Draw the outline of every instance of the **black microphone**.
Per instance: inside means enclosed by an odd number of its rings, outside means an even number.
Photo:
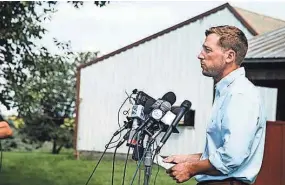
[[[191,106],[192,105],[190,101],[186,100],[181,104],[180,109],[173,121],[171,125],[170,125],[168,129],[162,138],[157,148],[156,149],[156,153],[158,153],[162,147],[166,142],[170,136],[172,132],[173,129],[177,126],[179,122],[186,113],[190,110]]]
[[[167,92],[162,98],[157,100],[158,101],[154,101],[154,103],[151,107],[151,110],[155,108],[159,108],[159,107],[164,101],[169,102],[171,106],[175,103],[176,99],[176,95],[172,92]],[[152,99],[151,101],[153,101]]]
[[[136,105],[140,105],[145,106],[146,102],[149,100],[153,101],[154,103],[156,100],[147,94],[142,91],[139,91],[137,94],[136,98],[135,99],[135,103]]]
[[[127,140],[128,140],[131,130],[128,130],[121,140],[119,141],[116,147],[118,148]]]

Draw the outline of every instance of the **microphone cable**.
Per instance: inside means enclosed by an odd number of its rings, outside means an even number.
[[[154,181],[154,185],[156,184],[157,177],[160,169],[159,165],[157,164],[158,169],[157,170]],[[155,156],[158,164],[158,156],[155,152],[153,159],[154,162]],[[156,146],[158,146],[157,142],[155,142],[156,144]]]
[[[113,147],[109,147],[109,145],[114,143],[118,141],[121,137],[121,133],[122,129],[119,133],[119,137],[116,141],[112,141],[115,136],[115,134],[113,134],[113,135],[109,142],[105,145],[105,149],[96,165],[94,168],[87,181],[85,184],[85,185],[89,185],[88,184],[90,181],[95,172],[101,161],[107,150],[108,149],[115,148]],[[131,99],[131,97],[133,94],[133,93],[129,96],[128,94],[128,96],[124,101],[120,107],[118,111],[118,122],[117,122],[119,126],[119,130],[121,127],[121,126],[119,122],[119,114],[121,109],[128,99]]]
[[[124,185],[125,181],[126,169],[128,161],[129,154],[130,152],[131,146],[129,146],[128,149],[127,156],[125,162],[123,174],[122,185]]]
[[[114,137],[113,135],[109,142],[105,147],[105,149],[100,158],[93,170],[93,171],[89,177],[85,185],[87,185],[91,179],[97,168],[100,163],[108,148],[108,147],[113,139]]]
[[[131,144],[128,148],[127,156],[125,162],[123,174],[122,185],[124,185],[126,172],[127,162],[128,164],[128,159],[131,147]],[[132,137],[131,138],[132,141],[134,137],[138,134],[139,130],[136,130],[136,131]],[[135,148],[137,148],[137,152],[138,151],[138,145],[136,145],[137,147],[134,148],[135,151]],[[140,137],[139,135],[138,138]]]
[[[113,185],[114,183],[114,176],[115,164],[115,160],[116,154],[118,147],[118,145],[117,145],[114,151],[112,163],[112,175],[111,184]]]
[[[114,178],[115,164],[115,159],[117,151],[117,149],[128,139],[126,138],[125,140],[125,136],[128,136],[128,133],[130,133],[130,131],[128,131],[123,138],[124,140],[119,142],[115,147],[116,147],[113,155],[112,166],[112,180],[111,178],[112,185],[114,184]]]
[[[138,164],[135,172],[132,179],[131,184],[132,185],[133,185],[134,181],[138,171],[140,168],[141,163],[144,161],[145,157],[149,147],[151,147],[151,145],[152,144],[148,143],[143,154],[141,159]]]
[[[141,166],[142,160],[143,162],[146,156],[146,154],[149,148],[151,148],[152,145],[150,145],[154,143],[152,142],[147,142],[147,145],[145,149],[141,159],[138,164],[134,175],[131,182],[131,185],[133,185],[135,178],[139,169],[140,169],[140,164]],[[154,157],[158,154],[155,153],[152,159],[152,161],[154,161]],[[158,136],[157,134],[156,138]],[[159,169],[159,166],[158,167]]]
[[[125,104],[127,101],[128,99],[131,104],[132,102],[132,95],[135,93],[133,93],[130,95],[127,94],[127,93],[126,91],[127,96],[127,97],[123,102],[120,107],[117,114],[117,123],[119,127],[119,129],[121,128],[120,121],[120,112],[122,108]],[[111,142],[110,144],[116,143],[121,138],[121,134],[120,132],[119,137],[116,141]],[[123,114],[126,115],[127,115],[129,110],[128,111],[124,111]],[[113,146],[112,148],[114,148]]]

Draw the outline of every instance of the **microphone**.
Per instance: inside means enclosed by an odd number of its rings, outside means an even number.
[[[140,121],[145,119],[144,116],[144,107],[141,105],[134,105],[132,108],[132,110],[130,118],[134,119],[133,120],[133,122],[131,130],[129,136],[129,138],[127,142],[127,146],[131,146],[134,147],[137,143],[137,135],[136,137],[137,130],[138,126],[139,128],[139,123]]]
[[[132,159],[136,161],[141,159],[142,156],[144,151],[143,141],[145,137],[145,133],[149,132],[150,134],[150,131],[148,131],[149,127],[153,126],[155,122],[158,122],[160,118],[157,116],[163,116],[163,114],[171,109],[171,104],[175,104],[174,103],[176,99],[175,94],[172,92],[167,92],[162,98],[155,101],[154,99],[150,98],[146,100],[145,104],[144,113],[145,119],[146,121],[136,129],[136,132],[142,133],[143,134],[139,134],[137,145],[132,148],[134,148],[133,152]]]
[[[129,137],[131,130],[128,130],[121,140],[119,141],[116,147],[119,148]]]
[[[155,102],[155,99],[150,96],[142,91],[139,91],[137,94],[137,95],[135,99],[135,103],[136,105],[140,105],[145,106],[146,102],[149,100],[153,102]]]
[[[176,99],[176,95],[172,92],[167,92],[162,98],[157,100],[158,101],[154,101],[154,104],[150,107],[152,108],[151,110],[155,108],[159,108],[159,107],[162,103],[166,101],[166,102],[170,103],[171,106],[175,103]]]
[[[158,153],[162,147],[166,142],[170,136],[172,132],[173,129],[177,126],[179,122],[186,113],[190,110],[191,106],[192,105],[190,101],[186,100],[184,101],[183,101],[180,107],[180,109],[173,121],[171,125],[170,125],[168,129],[162,138],[157,148],[156,149],[156,153]]]
[[[167,112],[171,110],[171,107],[174,103],[176,101],[176,97],[174,93],[172,92],[167,92],[162,98],[157,100],[150,108],[150,110],[147,109],[147,111],[151,112],[147,115],[149,116],[144,125],[146,125],[145,129],[144,130],[147,134],[151,136],[154,129],[153,127],[151,130],[151,127],[155,126],[155,123],[159,123],[160,121]]]

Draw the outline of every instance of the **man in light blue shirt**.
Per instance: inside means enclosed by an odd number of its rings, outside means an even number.
[[[202,154],[182,155],[176,155],[166,158],[164,162],[170,162],[177,163],[173,168],[167,171],[171,177],[179,183],[184,182],[193,177],[201,184],[209,185],[213,184],[218,185],[253,184],[260,170],[262,162],[265,142],[266,120],[259,92],[255,86],[246,78],[244,68],[240,66],[246,54],[248,47],[247,39],[243,32],[237,28],[232,26],[220,26],[213,27],[206,31],[206,38],[201,52],[198,57],[200,59],[203,76],[213,77],[215,84],[215,97],[210,120],[207,126],[205,148]]]

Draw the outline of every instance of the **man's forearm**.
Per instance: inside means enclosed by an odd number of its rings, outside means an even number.
[[[196,154],[189,154],[188,157],[187,161],[190,162],[192,162],[199,161],[201,157],[202,153],[198,153]]]
[[[200,174],[213,175],[213,176],[217,175],[221,175],[222,173],[215,168],[210,162],[209,159],[204,160],[198,161],[193,163],[193,167],[195,171],[195,174]]]
[[[192,155],[196,156],[200,158],[202,155],[202,153],[199,153],[195,154],[189,154]]]

